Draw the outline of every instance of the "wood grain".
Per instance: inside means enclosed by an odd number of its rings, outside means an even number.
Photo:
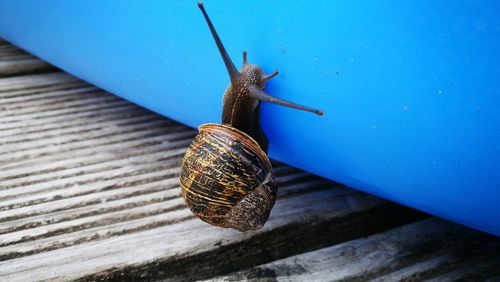
[[[368,237],[347,242],[330,247],[280,260],[214,279],[216,281],[344,281],[482,281],[488,279],[494,279],[500,275],[500,239],[454,224],[435,219],[429,219]]]
[[[305,228],[297,228],[288,235],[285,231],[296,225],[316,222],[316,226],[303,234],[314,234],[324,224],[338,225],[342,219],[384,207],[383,201],[324,180],[278,163],[274,163],[277,180],[280,184],[279,199],[270,221],[261,232],[241,233],[212,227],[196,219],[185,207],[181,197],[178,177],[181,160],[196,131],[134,105],[61,72],[33,74],[24,68],[25,75],[12,77],[13,71],[0,68],[3,77],[0,81],[0,171],[0,276],[8,281],[95,279],[102,277],[134,277],[147,268],[148,276],[157,278],[180,277],[199,267],[198,261],[203,254],[208,253],[229,255],[235,247],[251,250],[247,256],[216,261],[222,271],[230,263],[237,269],[246,267],[245,262],[251,258],[265,262],[290,253],[276,249],[272,255],[253,247],[254,238],[276,238],[276,246],[283,246],[291,235]],[[0,44],[0,62],[11,64],[14,55],[24,58],[29,56],[11,46]],[[382,226],[371,225],[362,232],[373,232],[413,218],[415,214],[399,218]],[[291,252],[326,244],[315,235]],[[369,221],[388,211],[380,211],[365,219],[355,216],[357,220]],[[195,277],[207,277],[213,274],[207,267]],[[180,262],[190,260],[187,268],[176,267]],[[163,270],[150,266],[151,263],[162,264]]]
[[[268,222],[261,231],[242,233],[210,226],[193,217],[180,197],[179,169],[182,158],[196,131],[110,94],[53,68],[5,42],[0,42],[0,281],[16,281],[175,280],[198,280],[217,276],[223,280],[255,277],[265,268],[274,271],[273,279],[315,278],[328,280],[332,277],[382,279],[410,279],[415,275],[429,279],[451,280],[463,277],[496,279],[500,274],[479,277],[475,268],[490,272],[499,259],[488,254],[498,250],[498,242],[481,236],[476,232],[434,220],[405,225],[427,216],[412,210],[401,207],[274,161],[273,170],[279,185],[278,200]],[[281,266],[302,261],[302,272],[283,272]],[[464,263],[457,260],[456,254],[463,254]],[[337,271],[333,274],[326,268],[332,265]]]
[[[38,73],[45,72],[56,71],[57,69],[51,65],[23,51],[16,47],[5,42],[0,40],[0,77],[4,77],[23,74],[30,73]]]

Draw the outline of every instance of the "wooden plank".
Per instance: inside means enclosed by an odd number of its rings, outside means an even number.
[[[12,45],[0,45],[0,61],[12,60],[14,58],[22,56],[25,57],[34,57],[30,54],[29,54],[22,50]]]
[[[337,196],[330,189],[306,194],[279,202],[270,221],[261,232],[243,234],[235,231],[213,228],[193,218],[183,207],[175,213],[160,213],[156,219],[151,217],[106,227],[90,228],[74,231],[69,234],[55,235],[53,241],[42,237],[28,244],[21,241],[17,242],[18,246],[4,246],[10,248],[12,257],[4,256],[7,261],[0,263],[0,273],[10,281],[23,281],[35,279],[51,279],[70,280],[85,277],[85,279],[116,278],[125,276],[132,280],[146,274],[149,278],[168,277],[174,279],[198,271],[195,275],[203,277],[211,274],[209,266],[219,268],[241,266],[250,260],[256,260],[270,253],[279,252],[281,248],[289,244],[288,240],[293,238],[308,240],[318,239],[314,234],[320,230],[313,228],[309,234],[306,228],[295,227],[296,224],[306,226],[312,223],[320,224],[324,219],[319,219],[327,212],[327,218],[336,218],[340,221],[347,219],[341,214],[354,212],[356,205],[345,206],[346,201],[338,203]],[[377,204],[372,197],[365,196],[363,200],[359,196],[351,195],[352,199],[360,205],[372,207]],[[261,249],[251,245],[249,241],[272,244]],[[249,251],[247,256],[233,256],[236,251]],[[314,207],[307,210],[308,214],[304,216],[303,204]],[[28,252],[29,256],[24,256],[18,252],[13,254],[13,250]],[[317,204],[319,198],[324,199],[324,203]],[[203,259],[210,259],[209,263],[202,263]],[[112,236],[105,237],[106,232],[111,232]],[[343,204],[337,208],[332,204]],[[289,252],[289,248],[280,252]],[[163,268],[164,273],[157,272]],[[156,269],[153,265],[162,266]],[[61,247],[59,242],[65,242]],[[35,249],[41,246],[40,251]]]
[[[43,72],[56,71],[57,69],[51,65],[47,63],[36,58],[26,57],[17,55],[19,56],[11,56],[11,59],[8,61],[0,61],[0,77],[12,76],[14,75],[30,73],[38,73]]]
[[[49,73],[0,78],[0,197],[0,276],[3,281],[66,280],[130,279],[201,279],[263,263],[380,231],[422,217],[422,215],[287,166],[274,162],[276,177],[280,184],[279,199],[269,221],[261,231],[244,233],[212,227],[193,217],[183,204],[178,181],[179,168],[184,152],[194,135],[195,131],[102,91],[63,73]]]
[[[58,69],[53,66],[33,56],[14,46],[10,45],[0,45],[0,77],[5,77],[23,74],[33,73],[50,72],[56,71]]]
[[[41,74],[30,75],[26,75],[0,79],[0,99],[3,99],[11,97],[16,97],[22,95],[14,91],[19,90],[28,93],[30,93],[26,90],[36,89],[40,89],[42,90],[52,86],[68,88],[74,85],[83,85],[84,83],[76,78],[64,73],[60,72],[55,73]],[[39,92],[34,93],[38,94]]]
[[[299,255],[286,258],[214,279],[216,281],[249,281],[261,279],[268,279],[274,281],[420,281],[481,281],[500,276],[500,239],[454,224],[435,219],[429,219],[417,223],[411,224],[363,239],[359,239]]]

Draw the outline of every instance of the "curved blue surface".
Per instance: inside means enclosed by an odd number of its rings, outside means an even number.
[[[267,104],[263,105],[263,124],[270,141],[270,155],[274,158],[374,194],[500,236],[500,47],[500,1],[429,1],[325,1],[321,2],[275,1],[205,1],[206,8],[235,63],[240,67],[242,50],[248,50],[250,62],[261,65],[268,73],[278,68],[281,74],[268,83],[267,91],[273,95],[306,105],[325,109],[324,117]],[[77,76],[141,105],[191,126],[220,120],[222,94],[229,80],[222,61],[195,1],[165,2],[161,1],[1,1],[0,6],[0,32],[1,36]]]

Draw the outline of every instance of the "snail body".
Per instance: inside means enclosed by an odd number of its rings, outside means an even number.
[[[260,100],[316,113],[322,115],[321,111],[306,107],[273,97],[263,91],[267,81],[278,74],[277,70],[266,76],[262,68],[247,61],[247,53],[243,51],[243,67],[239,73],[226,51],[202,4],[198,3],[213,36],[228,71],[231,82],[224,93],[223,101],[222,124],[204,124],[199,127],[199,132],[187,150],[181,166],[180,179],[182,194],[186,204],[194,214],[204,221],[215,226],[231,228],[241,231],[260,229],[267,220],[276,200],[277,184],[272,174],[272,167],[267,155],[268,140],[260,126]]]

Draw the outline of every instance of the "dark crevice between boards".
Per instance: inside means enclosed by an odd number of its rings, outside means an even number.
[[[0,196],[0,201],[8,200],[25,196],[54,191],[61,190],[72,187],[75,182],[70,182],[69,179],[76,176],[101,174],[105,172],[109,172],[123,167],[119,165],[110,165],[103,168],[89,168],[85,171],[77,174],[71,174],[50,176],[45,178],[41,177],[22,182],[18,182],[14,184],[9,184],[9,186],[2,189],[2,191],[15,191],[18,193],[12,193],[8,195]],[[174,159],[170,159],[162,162],[155,166],[151,166],[151,168],[142,168],[131,172],[129,171],[118,174],[119,177],[129,177],[133,176],[144,175],[148,173],[174,169],[180,166],[180,160]],[[53,185],[48,188],[34,191],[23,191],[23,189],[28,186],[53,181],[56,180],[69,180],[61,185]],[[102,176],[91,179],[78,182],[79,185],[88,184],[99,182],[112,180],[116,176],[108,175],[106,176]],[[179,174],[165,173],[166,177],[174,178]],[[122,160],[129,157],[128,155],[124,155],[119,159],[113,159],[110,161]],[[130,181],[124,183],[125,187],[129,187],[133,185],[128,185]],[[96,162],[90,164],[86,164],[87,168]],[[108,191],[114,188],[107,188]],[[158,150],[158,152],[163,152],[163,150]],[[113,185],[109,185],[105,187],[110,187]]]
[[[380,279],[406,281],[421,281],[433,279],[440,280],[439,276],[448,274],[454,271],[464,271],[465,274],[460,275],[460,281],[482,281],[495,276],[500,275],[500,259],[497,257],[500,252],[500,240],[491,235],[476,231],[474,231],[465,236],[463,232],[456,233],[452,232],[447,232],[444,234],[435,234],[427,235],[424,241],[405,248],[403,252],[409,254],[396,259],[391,262],[387,262],[385,266],[372,269],[368,268],[352,276],[347,277],[339,281],[371,281],[378,278]],[[407,269],[414,268],[414,270],[408,270],[406,274],[402,274],[402,277],[391,277],[390,274]],[[432,261],[441,257],[446,257],[442,262],[436,261]],[[423,266],[418,267],[419,263]]]
[[[392,203],[387,202],[378,207],[352,213],[343,217],[326,219],[319,217],[291,224],[253,236],[244,241],[228,245],[221,246],[213,250],[185,257],[174,257],[163,259],[159,259],[151,263],[109,269],[79,278],[75,281],[97,281],[101,280],[112,281],[134,280],[149,281],[160,279],[176,281],[190,281],[200,279],[205,279],[246,269],[258,265],[351,240],[385,231],[391,228],[426,218],[429,215]]]
[[[88,87],[90,84],[77,80],[76,80],[68,75],[68,81],[64,81],[60,80],[49,83],[41,84],[29,84],[25,83],[21,85],[16,85],[8,87],[9,88],[0,89],[0,93],[2,93],[2,98],[6,99],[10,98],[25,97],[35,96],[40,94],[58,91],[68,91],[81,89],[83,87]],[[25,79],[30,76],[26,74],[25,76],[17,76],[13,78],[0,78],[3,80],[11,79],[16,80],[21,79]],[[57,72],[52,75],[67,75],[61,72]]]
[[[49,73],[60,72],[61,70],[51,65],[33,57],[24,59],[25,62],[31,62],[24,64],[19,64],[19,62],[24,60],[5,60],[0,57],[0,63],[3,63],[4,65],[0,65],[0,78],[5,78],[17,76],[22,75],[28,75]],[[9,61],[13,64],[8,65]]]
[[[500,259],[498,255],[500,252],[500,241],[492,235],[480,232],[477,232],[477,236],[470,238],[467,240],[454,242],[461,247],[453,250],[439,250],[439,254],[455,258],[452,260],[431,268],[416,273],[408,277],[403,278],[401,281],[420,281],[434,279],[439,282],[441,275],[452,277],[454,271],[464,272],[459,275],[459,281],[483,281],[500,276]],[[431,253],[426,256],[429,257],[435,253]],[[438,242],[439,246],[443,242]],[[494,281],[499,281],[494,279]]]
[[[78,245],[90,242],[94,242],[99,240],[103,240],[112,237],[153,229],[168,225],[177,224],[181,223],[188,220],[194,219],[194,216],[186,216],[171,220],[165,220],[159,221],[152,223],[147,224],[137,227],[110,232],[104,234],[94,233],[87,236],[83,236],[73,240],[63,241],[56,241],[49,245],[32,250],[21,252],[15,252],[0,254],[0,262],[19,258],[40,253]],[[185,207],[182,205],[173,208],[172,210],[179,210]]]
[[[55,72],[60,72],[60,69],[50,64],[45,62],[21,49],[12,45],[8,42],[0,38],[0,47],[3,47],[1,51],[0,58],[0,78],[10,77],[15,76],[33,74],[37,74]]]
[[[70,195],[57,195],[50,197],[46,198],[42,198],[34,200],[0,207],[0,211],[7,211],[28,206],[34,205],[67,199],[79,197],[92,194],[138,186],[141,185],[158,182],[162,180],[172,178],[177,176],[178,174],[171,173],[171,174],[162,175],[134,181],[129,181],[126,183],[111,184],[94,190],[86,191],[78,193],[74,193]],[[136,191],[116,196],[116,197],[107,199],[108,202],[111,201],[138,196],[139,195],[149,194],[155,192],[164,191],[164,190],[177,187],[177,184],[174,183],[168,186],[159,187],[155,189],[149,189],[140,191]],[[74,186],[75,185],[84,185],[75,182]]]
[[[107,208],[101,208],[87,211],[75,214],[70,214],[67,216],[59,218],[55,220],[33,220],[32,222],[26,223],[8,228],[0,229],[0,235],[23,230],[30,229],[38,227],[43,226],[84,218],[92,216],[107,214],[111,213],[145,206],[159,203],[164,202],[178,198],[178,196],[161,196],[163,197],[153,198],[149,200],[129,202],[115,207]]]
[[[130,213],[117,216],[113,215],[109,215],[103,218],[96,221],[88,222],[82,224],[59,228],[37,235],[29,236],[24,236],[17,240],[5,243],[0,243],[0,247],[10,246],[13,245],[46,238],[61,235],[63,235],[92,228],[111,225],[124,222],[131,221],[147,217],[149,217],[166,213],[181,210],[185,208],[184,205],[176,205],[174,206],[155,210],[146,212],[136,213]],[[176,222],[171,220],[170,220],[167,222]]]

